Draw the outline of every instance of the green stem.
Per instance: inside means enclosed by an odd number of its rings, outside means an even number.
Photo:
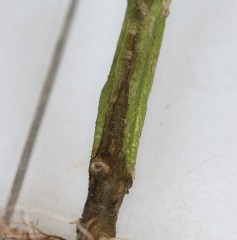
[[[116,235],[115,226],[118,212],[124,196],[132,185],[134,176],[134,171],[139,141],[146,113],[147,103],[153,80],[158,56],[162,40],[166,18],[168,11],[170,0],[128,0],[128,4],[122,28],[110,73],[107,81],[102,91],[100,99],[92,152],[89,171],[89,192],[82,216],[81,222],[78,226],[78,235],[77,239],[84,239],[85,236],[80,229],[86,229],[93,239],[101,239],[106,236],[113,237]]]

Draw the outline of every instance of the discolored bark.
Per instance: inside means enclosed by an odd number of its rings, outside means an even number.
[[[89,170],[89,189],[87,199],[81,219],[77,226],[77,240],[94,239],[109,239],[116,236],[116,224],[118,212],[124,197],[131,187],[133,183],[135,167],[135,163],[139,141],[145,117],[147,102],[154,76],[158,55],[162,40],[166,18],[169,12],[170,0],[128,0],[128,4],[122,29],[110,73],[107,81],[101,93],[93,145],[92,154]]]

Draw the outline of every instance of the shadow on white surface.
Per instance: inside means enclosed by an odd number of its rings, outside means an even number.
[[[24,146],[35,111],[40,94],[48,69],[57,38],[61,28],[68,3],[66,0],[58,0],[34,2],[27,0],[21,2],[13,0],[14,1],[0,1],[0,13],[1,17],[0,26],[0,63],[1,67],[0,72],[0,130],[1,134],[0,141],[0,148],[1,152],[0,163],[0,172],[1,176],[0,187],[1,202],[0,200],[0,209],[3,209],[6,205]]]

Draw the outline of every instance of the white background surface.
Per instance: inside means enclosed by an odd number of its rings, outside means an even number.
[[[47,0],[37,1],[25,0],[21,1],[13,0],[10,1],[0,0],[0,91],[0,172],[1,176],[0,187],[0,194],[1,198],[0,205],[0,209],[4,208],[9,194],[22,152],[24,145],[35,110],[41,89],[48,70],[55,43],[62,25],[68,2],[67,0]]]
[[[237,152],[236,148],[237,138],[237,72],[236,68],[237,42],[237,4],[235,0],[223,1],[195,1],[181,0],[172,2],[170,15],[167,20],[165,33],[153,87],[149,101],[147,115],[141,139],[136,168],[136,179],[130,193],[125,199],[119,214],[117,235],[134,240],[150,239],[155,240],[237,240]],[[39,220],[39,227],[46,231],[71,239],[75,239],[75,225],[69,225],[65,222],[80,217],[86,199],[88,182],[88,165],[93,137],[99,94],[109,72],[127,1],[115,0],[80,0],[56,80],[37,139],[18,204],[27,208],[26,217]],[[0,123],[1,135],[0,139],[1,157],[1,206],[5,205],[11,186],[40,90],[50,59],[50,49],[52,50],[69,1],[23,1],[24,4],[14,1],[1,1],[1,13],[4,17],[4,26],[0,28],[1,64],[0,75],[1,119]],[[23,28],[34,35],[23,35],[17,32]],[[40,211],[45,213],[29,213],[29,210]]]

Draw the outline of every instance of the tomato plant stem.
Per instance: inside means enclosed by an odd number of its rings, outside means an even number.
[[[125,194],[128,192],[133,183],[136,157],[141,133],[145,117],[148,97],[151,89],[158,57],[163,36],[166,18],[169,12],[169,8],[170,0],[128,0],[127,8],[110,73],[107,81],[101,93],[96,124],[93,146],[89,169],[89,190],[83,213],[77,228],[77,239],[108,239],[116,236],[116,227],[117,215]]]

